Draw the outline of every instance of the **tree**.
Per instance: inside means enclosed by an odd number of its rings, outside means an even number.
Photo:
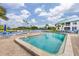
[[[37,30],[39,28],[36,26],[32,26],[31,29],[33,30]]]
[[[6,16],[6,9],[1,6],[0,7],[0,18],[2,18],[4,20],[8,20],[8,18]],[[6,27],[6,23],[4,26],[4,27]],[[6,30],[6,28],[5,28],[5,32]]]
[[[64,23],[61,23],[62,26],[64,26]]]
[[[3,20],[7,20],[9,19],[5,16],[6,14],[6,12],[5,7],[4,9],[1,5],[0,7],[0,18],[2,18]]]
[[[46,23],[45,28],[48,29],[49,25],[47,24]]]
[[[61,23],[62,28],[63,30],[64,23]]]
[[[24,19],[23,21],[25,24],[29,24],[29,26],[31,26],[29,22],[28,21]]]
[[[28,20],[24,20],[22,21],[26,23],[29,24],[27,21]]]
[[[60,26],[59,24],[55,24],[55,25],[57,29],[58,31]]]

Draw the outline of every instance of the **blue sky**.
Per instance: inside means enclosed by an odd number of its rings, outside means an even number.
[[[12,27],[27,26],[33,25],[40,26],[44,26],[45,24],[49,24],[51,26],[58,22],[59,21],[64,20],[66,17],[67,19],[71,17],[73,18],[74,17],[79,17],[79,4],[78,3],[74,4],[76,3],[64,3],[66,4],[62,3],[1,3],[0,5],[4,7],[7,11],[6,17],[7,16],[9,20],[7,21],[2,21],[4,20],[0,19],[1,24],[7,24],[7,26]],[[22,20],[27,20],[29,24],[27,24]]]

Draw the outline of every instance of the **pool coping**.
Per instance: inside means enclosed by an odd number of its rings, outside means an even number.
[[[67,38],[65,37],[64,41],[65,40],[62,44],[62,45],[60,48],[59,51],[63,51],[61,52],[63,53],[59,52],[56,54],[51,54],[44,51],[36,47],[31,45],[32,44],[26,43],[22,40],[20,39],[22,37],[16,38],[15,41],[26,49],[26,50],[31,51],[31,53],[36,55],[43,56],[59,56],[60,54],[60,56],[64,55],[62,56],[67,55],[67,51],[68,53],[67,48],[68,47],[62,46],[65,45],[69,46],[66,44],[68,44],[67,41],[69,39],[65,39]],[[60,49],[64,48],[63,49],[63,50]],[[35,34],[38,35],[40,34]],[[32,34],[31,36],[33,36]],[[28,36],[27,35],[27,37],[28,37]],[[67,37],[68,38],[68,35]],[[66,50],[66,51],[65,52],[65,50]],[[73,54],[72,53],[72,55],[73,55]]]
[[[21,39],[20,38],[22,37],[19,37],[15,39],[16,42],[22,46],[27,50],[33,54],[36,55],[40,56],[44,56],[48,55],[48,53],[43,51],[40,49],[31,45],[31,44],[25,42]],[[41,34],[40,32],[39,34],[35,34],[37,35]],[[34,35],[29,35],[32,36],[36,36]],[[40,53],[43,52],[45,53]],[[27,37],[28,37],[28,36],[27,35]]]

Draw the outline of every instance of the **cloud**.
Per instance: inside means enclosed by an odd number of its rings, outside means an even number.
[[[12,28],[22,26],[22,25],[24,22],[23,23],[23,18],[18,15],[17,15],[13,13],[9,14],[7,14],[7,17],[10,19],[6,22],[7,26],[8,26]]]
[[[48,14],[44,9],[40,8],[36,8],[35,11],[36,14],[38,14],[38,16],[47,16]]]
[[[7,22],[7,26],[12,27],[10,28],[15,28],[23,25],[23,22],[19,21],[16,21],[12,20]]]
[[[13,19],[17,21],[21,21],[22,22],[21,20],[26,19],[30,16],[30,12],[26,10],[21,10],[21,14],[19,15],[15,15],[17,14],[11,13],[6,15],[9,19]]]
[[[33,23],[37,23],[36,19],[32,18],[34,19],[31,19],[32,24]]]
[[[68,10],[72,7],[73,3],[71,4],[72,3],[67,4],[63,3],[64,4],[59,4],[61,5],[57,6],[53,9],[49,9],[49,13],[48,20],[50,19],[51,21],[57,19],[61,18],[64,14],[64,12]]]
[[[0,25],[6,24],[6,21],[0,18]]]
[[[23,20],[24,19],[20,16],[12,13],[11,14],[7,14],[7,17],[11,20],[7,20],[11,22],[12,20],[18,22],[23,23],[22,19]]]
[[[26,10],[22,10],[21,13],[26,15],[30,13],[30,12]]]
[[[74,3],[74,4],[70,9],[68,12],[79,12],[79,3]]]
[[[49,21],[53,21],[60,18],[64,15],[64,12],[68,10],[72,7],[73,3],[62,3],[58,6],[57,6],[54,8],[49,9],[49,12],[46,11],[40,8],[38,8],[34,11],[38,13],[38,16],[43,16],[47,17],[48,22]]]
[[[29,11],[25,10],[21,10],[21,17],[26,18],[30,16],[31,14]]]
[[[43,11],[38,15],[41,16],[48,16],[48,12]]]
[[[62,17],[60,16],[63,16],[63,13],[58,14],[60,15],[52,15],[52,14],[48,16],[47,20],[52,21],[54,21]]]
[[[42,11],[42,9],[40,8],[36,8],[35,11],[35,13],[40,14]]]
[[[14,25],[17,26],[15,27],[19,26],[22,26],[24,24],[22,23],[26,23],[22,20],[26,20],[30,15],[30,12],[26,10],[21,10],[21,14],[19,15],[13,14],[15,13],[10,13],[6,15],[9,19],[7,22],[7,23],[10,27]],[[34,20],[33,19],[33,21],[34,21]],[[15,25],[15,24],[16,24],[17,25]]]

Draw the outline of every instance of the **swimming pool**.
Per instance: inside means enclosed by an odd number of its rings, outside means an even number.
[[[21,41],[25,41],[23,42],[28,43],[33,46],[36,47],[36,48],[41,50],[45,52],[50,54],[54,54],[58,53],[64,41],[64,39],[66,35],[65,34],[53,33],[43,33],[43,34],[32,36],[21,38],[19,38],[23,40]],[[32,49],[32,48],[31,47],[31,49]]]

